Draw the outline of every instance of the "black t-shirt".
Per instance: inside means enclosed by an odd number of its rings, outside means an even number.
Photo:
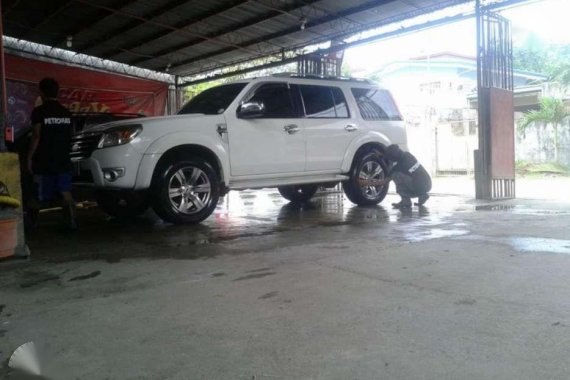
[[[41,130],[39,144],[33,158],[33,167],[34,173],[42,175],[55,175],[64,173],[71,170],[70,152],[70,141],[72,133],[72,128],[71,113],[56,100],[46,100],[42,105],[35,108],[32,113],[31,118],[32,125],[41,124]]]
[[[404,152],[396,164],[391,170],[389,176],[390,176],[395,172],[400,172],[412,177],[413,183],[418,193],[426,193],[430,191],[432,185],[430,176],[426,170],[412,154],[408,152]]]

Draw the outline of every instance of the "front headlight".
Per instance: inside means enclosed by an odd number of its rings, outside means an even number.
[[[129,125],[125,126],[115,127],[105,131],[98,144],[98,148],[102,148],[126,144],[130,142],[137,136],[141,133],[142,129],[142,125]]]

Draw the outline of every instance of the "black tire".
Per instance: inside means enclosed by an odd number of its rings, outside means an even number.
[[[307,202],[314,196],[318,189],[318,185],[294,185],[290,186],[286,186],[278,187],[278,190],[282,197],[288,200],[293,203],[303,203]]]
[[[383,158],[382,153],[376,149],[372,149],[360,153],[356,158],[350,173],[350,179],[343,183],[343,189],[347,197],[351,202],[361,206],[369,206],[376,205],[381,202],[385,198],[388,191],[389,185],[380,187],[370,186],[361,187],[357,182],[360,176],[365,174],[371,167],[374,174],[379,167],[382,171],[369,179],[383,179],[387,172],[387,165]]]
[[[220,195],[220,181],[218,175],[208,162],[200,158],[188,158],[178,162],[172,161],[161,164],[153,181],[152,192],[152,206],[155,212],[165,221],[176,224],[194,224],[199,223],[209,217],[215,209]]]
[[[99,208],[112,217],[125,218],[134,217],[142,214],[148,209],[150,204],[147,192],[138,192],[132,191],[128,192],[124,191],[96,191],[96,200]]]

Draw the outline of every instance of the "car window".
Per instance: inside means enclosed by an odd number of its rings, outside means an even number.
[[[330,87],[322,86],[302,85],[299,86],[305,109],[306,116],[310,118],[335,118],[336,116],[334,101]]]
[[[349,117],[348,109],[345,97],[340,88],[336,87],[309,85],[301,85],[299,86],[305,109],[306,117],[313,118],[345,118]]]
[[[335,105],[336,117],[339,118],[348,118],[350,115],[348,109],[347,103],[344,95],[341,89],[337,87],[331,87],[332,92]]]
[[[364,120],[402,120],[401,115],[389,91],[381,89],[352,88],[352,92],[358,105],[361,115]]]
[[[190,100],[177,114],[200,114],[213,115],[223,113],[241,91],[248,83],[232,83],[234,84],[222,85],[208,89],[202,92]]]
[[[298,117],[298,114],[295,109],[289,86],[285,83],[269,83],[263,85],[256,89],[253,95],[245,101],[252,102],[258,102],[263,103],[265,110],[263,118],[287,118]]]

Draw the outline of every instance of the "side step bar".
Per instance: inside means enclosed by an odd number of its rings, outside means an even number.
[[[320,175],[315,176],[290,177],[282,178],[271,178],[259,180],[233,181],[229,186],[229,190],[234,190],[255,189],[276,187],[280,186],[297,185],[312,184],[329,183],[346,181],[350,178],[345,175]]]

